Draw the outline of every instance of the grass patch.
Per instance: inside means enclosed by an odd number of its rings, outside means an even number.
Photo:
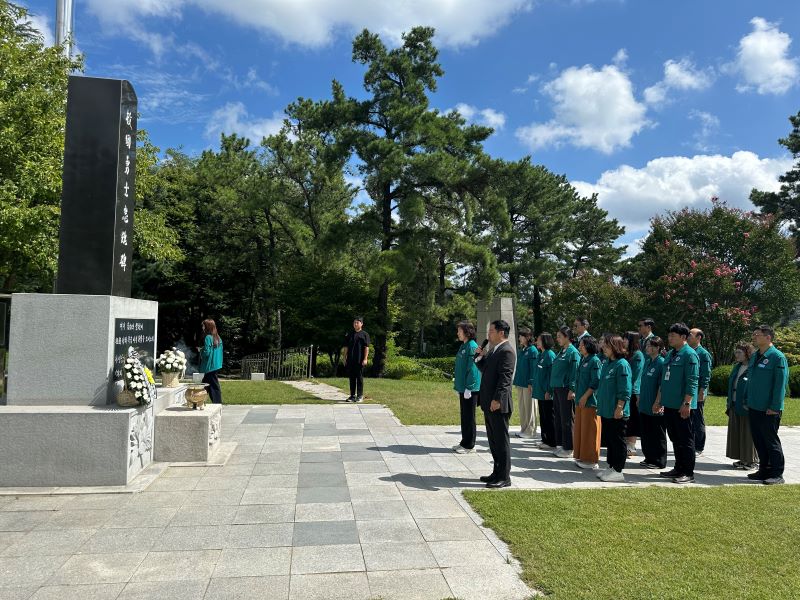
[[[404,425],[454,425],[460,423],[459,402],[451,381],[440,382],[384,379],[371,379],[365,379],[365,402],[370,402],[383,404],[390,408]],[[345,378],[331,378],[318,380],[336,387],[349,394],[349,380]],[[516,409],[512,417],[512,423],[518,425],[519,418]],[[482,416],[478,414],[478,422],[482,423]]]
[[[523,566],[523,578],[531,586],[558,600],[691,599],[728,598],[796,599],[800,588],[800,571],[796,565],[797,543],[800,538],[800,485],[774,487],[750,486],[680,489],[654,487],[615,489],[490,492],[464,491],[465,498],[484,517],[486,526],[492,528],[507,544]]]
[[[276,381],[220,380],[223,403],[232,405],[253,404],[327,404],[328,402],[284,383]]]
[[[707,425],[727,425],[729,419],[725,414],[727,398],[719,396],[709,396],[706,402],[704,410],[705,421]],[[785,407],[781,421],[781,426],[796,426],[800,425],[800,399],[787,397],[785,400]]]

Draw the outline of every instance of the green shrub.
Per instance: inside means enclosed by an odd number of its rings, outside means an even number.
[[[446,381],[452,378],[449,374],[445,374],[436,369],[431,368],[415,359],[409,357],[399,356],[393,356],[388,358],[385,368],[384,377],[391,379],[410,379],[430,381]]]
[[[786,356],[789,366],[793,366],[800,365],[800,325],[796,325],[789,327],[777,328],[775,332],[776,334],[774,343]]]
[[[800,366],[796,365],[789,368],[789,391],[791,396],[795,398],[800,398]]]
[[[316,373],[316,377],[330,377],[334,376],[334,370],[329,358],[325,354],[325,356],[317,356]]]
[[[732,369],[732,365],[722,365],[713,369],[711,373],[709,389],[711,395],[723,396],[727,396],[728,390],[728,382]]]
[[[427,358],[416,358],[417,361],[422,364],[451,375],[454,374],[455,368],[455,356],[451,357]]]

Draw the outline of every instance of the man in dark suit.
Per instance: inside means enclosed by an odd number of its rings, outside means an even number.
[[[512,394],[512,384],[515,365],[515,353],[508,340],[510,325],[502,319],[490,323],[488,334],[489,342],[493,345],[487,355],[480,347],[475,353],[479,355],[476,363],[482,374],[479,396],[481,409],[484,413],[488,441],[494,462],[493,474],[479,478],[490,488],[510,487],[510,458],[509,421],[513,411]]]

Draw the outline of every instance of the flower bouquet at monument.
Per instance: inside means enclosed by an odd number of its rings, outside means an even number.
[[[128,352],[128,356],[123,365],[123,388],[118,395],[117,401],[120,406],[130,407],[140,405],[148,406],[155,397],[155,387],[152,374],[148,368],[144,366],[140,360],[137,352],[131,347]]]
[[[184,353],[175,347],[162,353],[159,357],[157,363],[158,370],[162,377],[162,382],[164,387],[177,387],[183,374],[185,373],[187,361]]]

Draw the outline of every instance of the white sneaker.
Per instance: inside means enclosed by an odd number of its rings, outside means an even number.
[[[516,436],[522,439],[534,439],[535,436],[532,434],[526,434],[522,432],[520,432],[516,434]]]
[[[561,448],[554,452],[554,456],[561,458],[569,458],[573,456],[573,452],[570,450],[568,450]]]
[[[595,474],[597,478],[602,480],[602,479],[608,471],[614,470],[609,467],[608,467],[601,469],[600,469],[598,465],[598,469]]]
[[[582,469],[595,470],[599,469],[599,467],[597,463],[591,463],[580,461],[575,461],[577,466]]]
[[[455,452],[458,451],[459,448],[464,448],[460,445],[462,444],[456,444],[450,449]]]
[[[613,469],[609,469],[604,475],[600,477],[600,480],[604,482],[625,482],[624,474]]]
[[[459,445],[458,447],[454,449],[454,452],[458,454],[465,454],[474,453],[475,449],[474,448],[468,449],[463,447]]]

